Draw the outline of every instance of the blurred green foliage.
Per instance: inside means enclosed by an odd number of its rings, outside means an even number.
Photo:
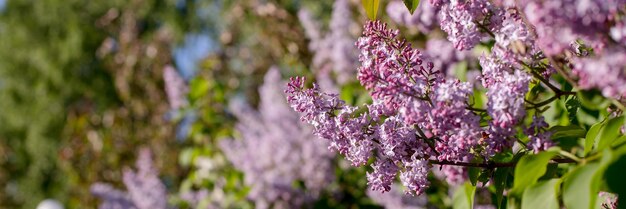
[[[55,198],[67,203],[68,208],[92,208],[95,203],[88,193],[88,186],[95,181],[110,181],[119,183],[121,167],[131,164],[138,145],[148,145],[163,156],[157,159],[158,166],[164,168],[165,178],[170,185],[177,181],[179,170],[175,163],[177,147],[173,139],[173,124],[168,123],[164,117],[169,108],[163,90],[162,70],[165,65],[172,64],[170,52],[180,36],[201,24],[193,9],[193,1],[188,1],[188,7],[177,8],[174,0],[99,1],[95,2],[72,0],[9,0],[0,16],[0,81],[0,208],[32,208],[44,198]]]

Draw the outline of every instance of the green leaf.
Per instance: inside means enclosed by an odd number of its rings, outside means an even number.
[[[519,199],[512,196],[509,196],[507,199],[507,205],[506,209],[518,209],[520,208],[520,204]]]
[[[521,158],[517,164],[515,168],[515,172],[514,186],[511,192],[516,195],[521,195],[526,187],[535,184],[540,177],[544,175],[547,169],[547,165],[552,158],[558,154],[558,148],[552,148],[534,155],[527,155]]]
[[[478,177],[478,182],[482,182],[484,187],[489,180],[490,180],[493,175],[493,170],[489,169],[483,169]]]
[[[481,169],[477,167],[469,167],[468,170],[468,177],[470,181],[470,183],[474,186],[476,186],[477,180],[478,182],[478,177],[481,171]]]
[[[186,148],[188,149],[184,149],[179,155],[179,164],[185,167],[191,165],[194,155],[194,149],[190,148]]]
[[[586,135],[585,141],[584,154],[586,156],[590,153],[593,147],[593,145],[598,134],[604,125],[604,121],[603,121],[593,125],[589,130]]]
[[[603,126],[596,138],[595,140],[596,150],[599,151],[603,149],[612,144],[612,142],[616,140],[620,134],[620,130],[621,128],[624,124],[624,117],[622,116],[620,117],[613,118],[607,121],[605,126]]]
[[[410,14],[413,14],[416,9],[418,6],[420,2],[420,0],[403,0],[404,3],[408,10],[409,10]]]
[[[577,96],[582,105],[587,108],[594,110],[598,110],[605,109],[609,106],[610,102],[610,101],[603,97],[601,93],[596,90],[591,90],[593,91],[579,91],[577,92]]]
[[[500,167],[496,169],[494,176],[494,180],[493,182],[496,189],[495,193],[496,197],[497,208],[501,208],[502,204],[503,197],[503,193],[505,188],[508,176],[508,174],[511,169],[512,168],[504,167]]]
[[[614,141],[611,145],[613,146],[617,146],[621,144],[626,143],[626,135],[624,135],[620,137],[615,140]]]
[[[626,197],[626,178],[623,177],[626,172],[626,155],[622,155],[609,166],[604,174],[604,178],[609,189],[620,197]]]
[[[554,126],[548,130],[553,133],[552,138],[553,139],[565,138],[566,137],[581,138],[585,137],[586,131],[582,128],[578,126],[574,125],[571,125],[567,126]]]
[[[211,86],[211,85],[207,80],[200,78],[196,78],[190,81],[190,90],[189,94],[191,98],[189,99],[194,100],[195,100],[207,94]]]
[[[580,167],[579,167],[564,177],[563,190],[563,201],[567,209],[593,209],[594,207],[599,190],[599,178],[595,178],[596,175],[601,166],[599,163],[593,163]]]
[[[374,20],[376,19],[380,3],[380,1],[378,0],[361,0],[361,2],[370,20]]]
[[[524,191],[522,199],[521,208],[524,209],[535,209],[539,208],[546,209],[559,209],[558,196],[559,188],[561,183],[561,179],[551,179],[546,181],[541,181],[529,187]]]
[[[466,183],[463,185],[458,187],[454,194],[453,199],[453,208],[456,209],[469,209],[473,208],[474,197],[475,193],[476,187],[471,185],[470,183]]]
[[[345,101],[349,104],[354,105],[353,101],[354,99],[354,94],[355,88],[351,85],[346,85],[341,89],[340,94],[340,98]]]

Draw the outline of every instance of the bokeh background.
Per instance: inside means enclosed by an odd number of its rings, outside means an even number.
[[[369,99],[355,80],[358,53],[354,44],[367,18],[358,0],[115,0],[0,0],[0,208],[35,208],[44,200],[54,200],[65,208],[105,208],[104,203],[118,200],[142,208],[142,203],[133,202],[133,187],[126,176],[136,169],[159,179],[151,188],[164,189],[167,208],[382,208],[385,204],[389,208],[444,208],[449,206],[448,191],[436,180],[428,193],[444,194],[418,198],[402,196],[401,190],[383,195],[368,193],[365,175],[367,168],[355,168],[326,149],[326,144],[310,135],[311,128],[298,123],[298,115],[287,108],[282,92],[285,79],[298,75],[316,79],[324,89],[338,93],[349,102],[361,104]],[[433,24],[434,12],[424,7],[417,18],[399,15],[406,8],[388,5],[386,13],[397,16],[393,22],[385,15],[380,17],[400,29],[418,47],[425,47],[428,39],[443,37]],[[152,153],[152,167],[142,167],[149,157],[141,158],[142,149]],[[103,192],[93,185],[105,186],[116,191]],[[472,65],[464,64],[457,71],[471,69]],[[451,52],[433,56],[453,56],[453,47]],[[401,1],[384,1],[384,5]]]

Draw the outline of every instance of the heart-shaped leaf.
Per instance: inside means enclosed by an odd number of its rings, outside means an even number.
[[[417,8],[420,2],[420,0],[403,0],[404,3],[408,10],[409,10],[410,14],[413,14]]]

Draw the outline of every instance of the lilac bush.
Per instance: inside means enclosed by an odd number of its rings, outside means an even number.
[[[334,169],[332,164],[333,154],[326,148],[329,146],[327,142],[317,139],[311,133],[310,127],[298,122],[299,114],[293,113],[283,99],[284,95],[281,90],[283,84],[278,69],[272,68],[266,73],[264,84],[260,87],[259,92],[262,100],[257,111],[241,100],[231,103],[231,109],[239,121],[236,127],[240,134],[236,139],[222,140],[220,145],[226,156],[236,168],[245,174],[244,183],[251,188],[247,195],[255,204],[256,208],[300,208],[312,202],[334,179]],[[304,188],[299,188],[292,185],[299,181],[303,182]]]
[[[137,170],[136,172],[129,169],[123,170],[123,181],[127,191],[123,191],[113,188],[111,185],[103,183],[94,183],[91,188],[91,193],[103,200],[99,207],[101,209],[164,209],[168,208],[168,196],[165,186],[158,177],[158,170],[153,166],[151,150],[143,148],[139,151],[139,155],[136,164]]]

